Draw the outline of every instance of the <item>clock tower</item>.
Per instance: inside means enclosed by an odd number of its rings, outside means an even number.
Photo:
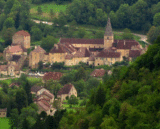
[[[112,30],[110,19],[108,16],[108,18],[107,25],[104,36],[104,49],[108,49],[108,48],[112,47],[112,43],[114,42],[114,36]]]

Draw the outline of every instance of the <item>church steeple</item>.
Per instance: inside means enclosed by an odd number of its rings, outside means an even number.
[[[108,16],[107,27],[106,25],[105,35],[112,36],[113,35],[112,28],[110,20],[110,18]]]
[[[110,23],[110,18],[108,17],[107,25],[106,28],[104,36],[104,48],[107,49],[111,47],[112,47],[112,43],[114,42],[114,36],[112,30],[111,21]]]

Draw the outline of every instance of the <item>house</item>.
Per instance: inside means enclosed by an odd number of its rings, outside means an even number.
[[[27,31],[21,30],[17,32],[13,35],[12,40],[12,45],[20,45],[24,48],[26,49],[30,48],[30,35]]]
[[[65,100],[67,96],[70,97],[72,96],[70,95],[73,95],[77,97],[77,91],[74,86],[75,85],[69,84],[65,84],[67,85],[63,85],[65,86],[59,90],[57,95],[58,96],[56,97],[61,99],[61,101]]]
[[[89,75],[93,77],[97,77],[101,78],[105,75],[106,71],[107,70],[101,69],[96,69]]]
[[[42,87],[38,86],[34,86],[32,87],[31,88],[31,94],[35,94],[37,96],[41,95],[46,89]]]
[[[0,109],[0,117],[6,117],[7,115],[7,108],[3,108],[5,109]]]
[[[34,50],[30,52],[29,57],[29,68],[30,66],[33,70],[33,68],[37,68],[38,66],[38,64],[40,61],[45,62],[43,61],[48,60],[48,55],[47,55],[45,50],[39,46],[35,46],[35,49]]]
[[[45,82],[51,80],[57,81],[60,80],[60,79],[63,75],[63,73],[59,72],[47,72],[49,73],[45,73],[43,77],[43,81]]]

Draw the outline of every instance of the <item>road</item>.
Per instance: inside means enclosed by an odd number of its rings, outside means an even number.
[[[140,37],[140,40],[146,42],[149,46],[150,44],[147,40],[147,36],[145,35],[140,34],[132,33],[133,34]],[[45,21],[34,20],[32,18],[32,21],[34,21],[34,22],[39,24],[41,22],[44,24],[52,25],[54,23]],[[64,25],[67,27],[69,27],[69,25]],[[85,30],[89,30],[91,29],[87,29]],[[78,29],[78,27],[75,28]],[[124,32],[119,32],[122,33]],[[57,24],[57,26],[58,26],[58,25]]]

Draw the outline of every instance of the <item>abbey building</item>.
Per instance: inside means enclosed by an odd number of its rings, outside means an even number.
[[[29,58],[29,67],[34,68],[38,67],[38,61],[54,63],[55,62],[64,62],[66,66],[70,66],[79,64],[79,62],[83,62],[92,65],[96,66],[101,65],[111,65],[115,63],[115,62],[119,62],[123,60],[124,56],[125,57],[131,60],[131,59],[141,55],[142,54],[147,50],[143,49],[141,45],[137,42],[134,40],[115,40],[111,25],[110,18],[108,18],[108,20],[106,28],[104,35],[104,39],[85,39],[65,38],[61,38],[59,43],[54,45],[54,46],[49,53],[46,53],[44,49],[43,50],[40,46],[36,46],[34,50],[30,53]]]

